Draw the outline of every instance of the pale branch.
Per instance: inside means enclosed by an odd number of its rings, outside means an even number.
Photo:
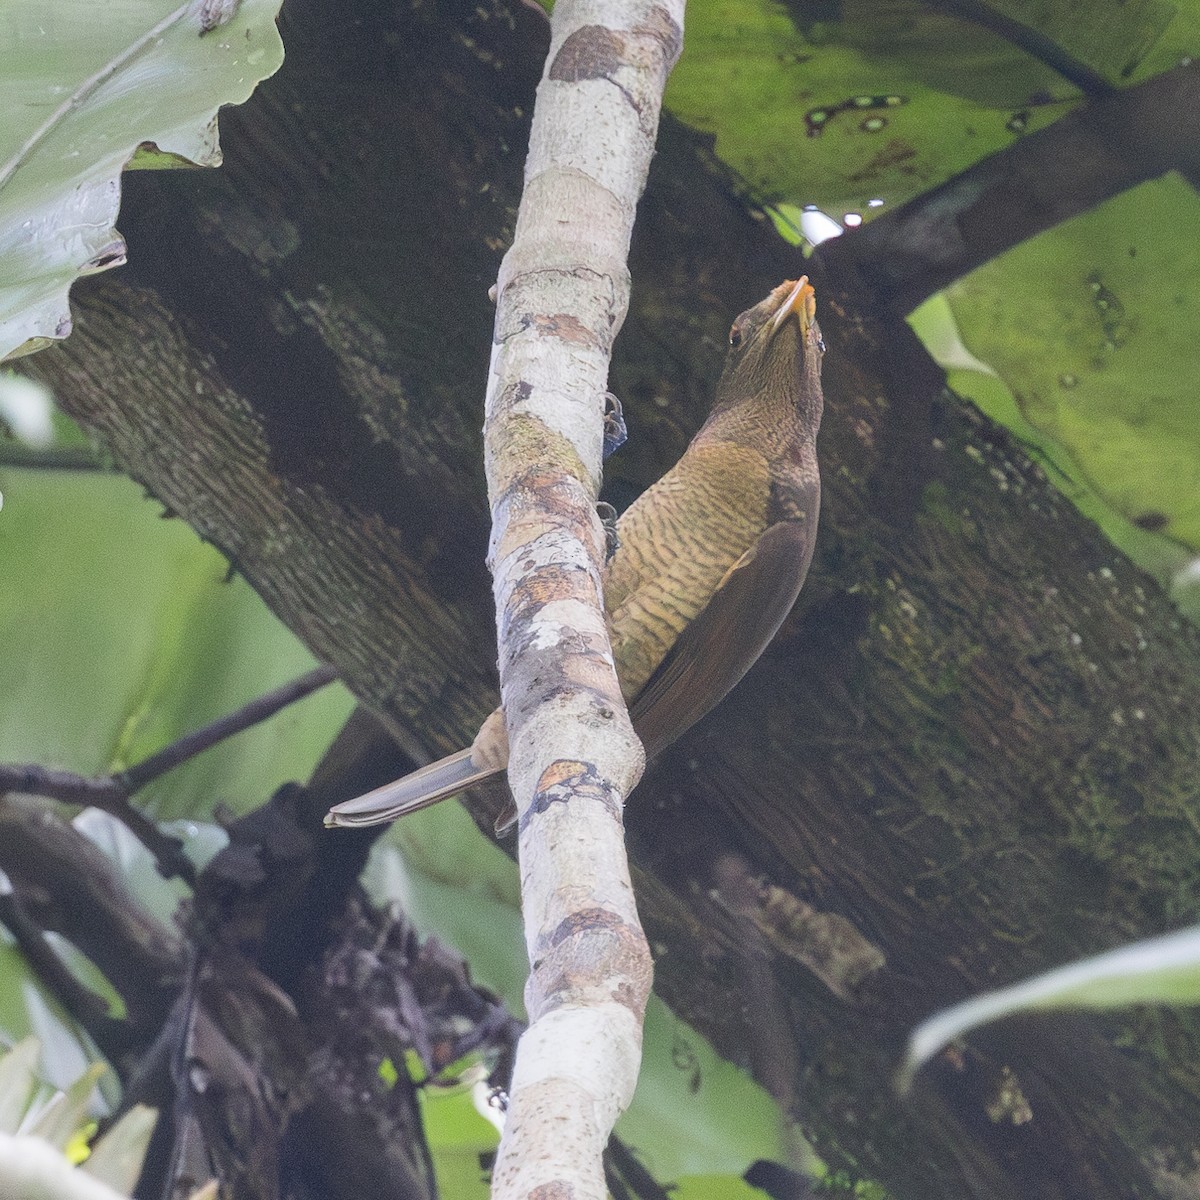
[[[320,666],[237,709],[184,736],[126,770],[105,776],[91,777],[35,764],[0,764],[0,793],[9,791],[46,797],[67,803],[99,808],[122,822],[153,855],[160,873],[167,877],[177,876],[194,885],[195,867],[182,851],[180,841],[160,830],[157,824],[129,802],[132,796],[150,782],[229,737],[242,732],[333,681],[338,675],[330,666]]]
[[[596,513],[610,349],[628,308],[628,255],[634,217],[653,152],[665,80],[682,46],[683,0],[630,0],[620,6],[588,0],[560,0],[553,13],[549,48],[534,113],[516,234],[499,272],[493,352],[486,400],[485,457],[493,524],[490,555],[498,622],[501,689],[510,744],[509,779],[518,808],[523,918],[532,971],[525,993],[531,1024],[518,1046],[508,1117],[494,1175],[493,1196],[507,1200],[560,1191],[584,1200],[606,1196],[602,1156],[612,1126],[632,1097],[640,1062],[642,1023],[653,970],[630,884],[621,817],[624,800],[641,775],[644,758],[623,702],[606,630],[601,582],[606,541]]]

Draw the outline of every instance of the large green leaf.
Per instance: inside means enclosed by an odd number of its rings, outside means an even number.
[[[452,1093],[422,1092],[422,1114],[427,1140],[433,1156],[440,1194],[455,1200],[487,1200],[490,1192],[487,1173],[481,1163],[481,1158],[494,1154],[498,1144],[498,1132],[478,1112],[469,1089],[463,1088]]]
[[[5,573],[0,608],[0,759],[60,766],[89,774],[124,768],[181,735],[311,668],[313,659],[240,578],[225,582],[227,562],[179,521],[163,521],[133,483],[119,476],[0,470],[0,488],[6,499],[0,514],[0,557]],[[241,813],[263,801],[281,782],[307,776],[352,705],[346,692],[335,684],[158,780],[137,799],[161,817],[208,816],[220,801]]]
[[[947,370],[948,384],[957,394],[975,403],[984,413],[1013,432],[1028,453],[1046,469],[1050,477],[1087,517],[1097,523],[1115,546],[1170,590],[1183,612],[1200,624],[1200,589],[1187,588],[1187,566],[1194,556],[1188,548],[1153,530],[1142,527],[1106,499],[1102,481],[1092,481],[1076,464],[1069,444],[1057,440],[1050,429],[1032,423],[1017,397],[1000,375],[974,357],[961,342],[958,325],[945,294],[940,292],[911,314],[909,321],[935,359]]]
[[[800,29],[786,9],[768,0],[728,0],[694,5],[688,10],[685,52],[669,83],[665,103],[681,119],[716,136],[716,153],[739,172],[761,198],[816,205],[834,215],[866,211],[872,199],[894,206],[1011,142],[1017,133],[1008,127],[1016,113],[1026,113],[1022,128],[1036,128],[1068,110],[1077,95],[1074,88],[988,31],[911,0],[870,0],[820,8],[841,13],[841,19],[803,20],[806,6],[798,5]],[[1029,109],[1030,96],[1048,101]]]
[[[4,572],[0,612],[0,760],[37,762],[95,774],[131,764],[162,745],[312,667],[312,658],[240,578],[226,583],[224,559],[179,521],[163,521],[134,484],[116,475],[43,472],[0,468],[0,559]],[[163,777],[139,795],[138,802],[169,818],[208,816],[220,800],[239,813],[257,805],[285,780],[306,777],[352,706],[348,694],[336,684]],[[13,1039],[36,1031],[43,1045],[43,1069],[60,1087],[82,1070],[87,1055],[68,1017],[37,988],[20,955],[0,933],[0,1035]],[[80,826],[120,862],[131,887],[164,919],[169,919],[180,891],[156,873],[147,855],[104,814],[88,813]],[[205,842],[212,827],[188,822],[180,830],[189,844]]]
[[[259,81],[276,71],[282,60],[282,46],[274,22],[280,0],[126,0],[7,0],[0,12],[0,225],[0,358],[41,347],[47,339],[66,337],[70,327],[67,293],[74,278],[124,262],[124,244],[114,227],[120,196],[119,175],[142,145],[151,144],[164,154],[204,166],[220,163],[215,114],[221,104],[244,102]]]
[[[1106,502],[1130,521],[1165,534],[1178,543],[1200,550],[1200,393],[1196,386],[1195,346],[1200,342],[1200,306],[1193,283],[1200,272],[1200,198],[1181,178],[1172,176],[1152,181],[1011,250],[952,286],[946,294],[968,349],[995,370],[1011,390],[1028,423],[1063,447],[1077,471]]]
[[[767,0],[708,0],[688,7],[685,53],[671,77],[665,102],[680,119],[714,134],[717,154],[747,180],[759,199],[816,205],[841,219],[848,212],[868,217],[906,200],[1065,114],[1078,101],[1079,91],[1052,68],[1001,35],[944,7],[907,0],[843,0],[839,4],[797,0],[786,6]],[[1200,50],[1200,3],[1186,0],[1176,5],[1160,0],[997,0],[974,6],[982,17],[995,16],[1013,30],[1058,46],[1093,75],[1116,85],[1145,78]]]

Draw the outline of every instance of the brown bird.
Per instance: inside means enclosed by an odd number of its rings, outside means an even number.
[[[815,318],[815,294],[806,277],[782,284],[732,323],[727,358],[710,416],[675,467],[639,497],[617,522],[619,544],[605,574],[604,597],[616,669],[635,729],[650,757],[672,742],[717,704],[757,660],[793,605],[807,573],[815,544],[820,494],[815,442],[823,407],[819,367],[824,348]],[[505,770],[509,751],[501,709],[484,722],[471,747],[360,797],[335,806],[325,820],[329,826],[360,826],[385,822],[424,807]]]

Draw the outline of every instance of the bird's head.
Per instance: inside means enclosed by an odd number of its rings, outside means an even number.
[[[815,316],[815,292],[805,275],[795,281],[784,281],[761,302],[739,315],[731,326],[727,358],[718,391],[718,408],[727,408],[751,401],[787,407],[811,420],[819,421],[822,407],[820,365],[825,348]]]

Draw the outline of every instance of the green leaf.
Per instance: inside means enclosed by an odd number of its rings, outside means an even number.
[[[61,1150],[65,1149],[78,1129],[86,1123],[92,1098],[101,1079],[109,1072],[110,1068],[104,1063],[94,1063],[64,1091],[60,1091],[41,1112],[26,1132],[47,1142]]]
[[[0,760],[46,763],[91,775],[125,767],[180,736],[311,668],[313,659],[240,578],[226,583],[227,562],[179,521],[164,521],[131,481],[115,476],[62,474],[0,468],[0,487],[7,501],[0,513],[0,555],[6,574],[0,609]],[[136,801],[161,818],[208,816],[220,801],[236,812],[247,812],[287,780],[306,777],[353,706],[347,691],[335,684],[164,776],[139,793]]]
[[[58,1002],[43,992],[7,930],[0,928],[0,1039],[5,1043],[22,1042],[32,1034],[40,1048],[36,1076],[39,1083],[31,1104],[26,1104],[23,1115],[49,1096],[55,1087],[67,1087],[88,1065],[91,1050],[84,1047],[82,1034]],[[0,1124],[0,1132],[6,1132],[6,1126]]]
[[[821,7],[837,16],[796,25],[785,8],[768,0],[738,0],[734,3],[697,5],[689,9],[685,52],[669,81],[665,103],[681,120],[715,135],[717,155],[737,170],[760,198],[816,205],[840,220],[849,211],[869,216],[868,201],[881,199],[893,207],[1008,144],[1019,134],[1012,122],[1020,115],[1020,132],[1042,127],[1071,109],[1078,94],[1055,73],[979,25],[909,0],[862,0]]]
[[[128,1200],[106,1185],[79,1172],[58,1150],[36,1137],[8,1138],[0,1134],[0,1195],[27,1200]]]
[[[954,312],[945,293],[937,294],[909,315],[909,322],[936,361],[947,370],[948,385],[957,394],[971,401],[993,420],[1011,430],[1028,454],[1045,469],[1050,479],[1066,494],[1085,516],[1096,522],[1114,545],[1155,578],[1165,590],[1170,587],[1193,557],[1185,548],[1156,532],[1144,529],[1112,505],[1075,462],[1069,447],[1058,442],[1049,432],[1031,422],[1008,384],[963,344]]]
[[[936,1014],[913,1031],[898,1083],[906,1088],[919,1068],[950,1042],[978,1025],[1021,1012],[1071,1008],[1108,1009],[1139,1003],[1194,1004],[1200,1001],[1200,925],[1176,933],[1143,941],[1042,974],[1020,984],[984,994]]]
[[[757,199],[799,206],[812,203],[837,218],[853,212],[866,219],[913,197],[1072,110],[1079,94],[1059,73],[983,23],[916,0],[845,0],[838,4],[782,6],[769,0],[730,0],[726,3],[696,5],[688,10],[685,52],[667,84],[666,105],[679,119],[715,136],[716,153],[746,179]],[[1162,0],[997,0],[979,6],[982,17],[993,11],[1019,37],[1060,47],[1095,75],[1120,86],[1173,67],[1200,47],[1200,3],[1190,0],[1173,5]]]
[[[1026,422],[1066,451],[1072,474],[1082,478],[1117,514],[1194,549],[1200,549],[1200,403],[1191,367],[1200,333],[1200,302],[1193,282],[1200,271],[1200,198],[1181,178],[1170,176],[1148,183],[1015,248],[952,286],[946,294],[966,346],[1007,383]]]
[[[652,997],[646,1015],[642,1069],[631,1107],[618,1123],[617,1131],[657,1179],[677,1179],[692,1175],[740,1175],[757,1159],[788,1160],[789,1123],[773,1100],[740,1068],[721,1058],[702,1036],[678,1019],[658,997]]]
[[[40,1053],[40,1042],[35,1036],[26,1036],[0,1058],[0,1133],[16,1134],[41,1084],[35,1071]]]
[[[496,1128],[479,1114],[469,1090],[449,1093],[423,1091],[421,1108],[426,1135],[434,1161],[439,1190],[442,1195],[460,1200],[487,1200],[489,1189],[484,1171],[480,1164],[480,1156],[495,1153],[499,1138]]]
[[[173,0],[124,0],[119,4],[58,3],[49,9],[41,0],[8,0],[3,11],[6,60],[0,73],[0,317],[0,359],[39,348],[49,339],[66,337],[70,327],[67,293],[74,279],[124,262],[124,243],[114,227],[120,197],[119,174],[143,143],[152,143],[160,152],[201,165],[219,164],[216,113],[221,104],[240,103],[282,63],[282,45],[274,23],[279,0],[194,0],[177,6]],[[218,25],[207,13],[229,18]]]
[[[0,486],[8,501],[0,513],[0,558],[6,569],[0,604],[0,759],[62,766],[93,775],[133,762],[172,739],[310,668],[313,660],[241,580],[225,583],[225,561],[180,522],[164,522],[134,484],[117,476],[0,469]],[[351,709],[349,694],[335,685],[163,777],[136,798],[164,817],[209,814],[220,800],[241,813],[258,804],[285,780],[306,777]],[[36,1031],[43,1041],[44,1076],[63,1086],[84,1068],[84,1056],[72,1022],[40,990],[21,957],[0,932],[0,1027],[9,1038]],[[161,879],[147,855],[108,817],[92,810],[77,817],[78,825],[118,861],[131,885],[159,915],[169,919],[177,904],[180,886]],[[206,858],[219,831],[190,819],[176,830]]]
[[[703,1175],[685,1176],[672,1181],[671,1200],[763,1200],[765,1193],[747,1183],[738,1175]]]
[[[137,1104],[128,1111],[97,1142],[81,1169],[120,1193],[131,1193],[140,1175],[147,1148],[158,1118],[158,1111],[143,1104]]]

